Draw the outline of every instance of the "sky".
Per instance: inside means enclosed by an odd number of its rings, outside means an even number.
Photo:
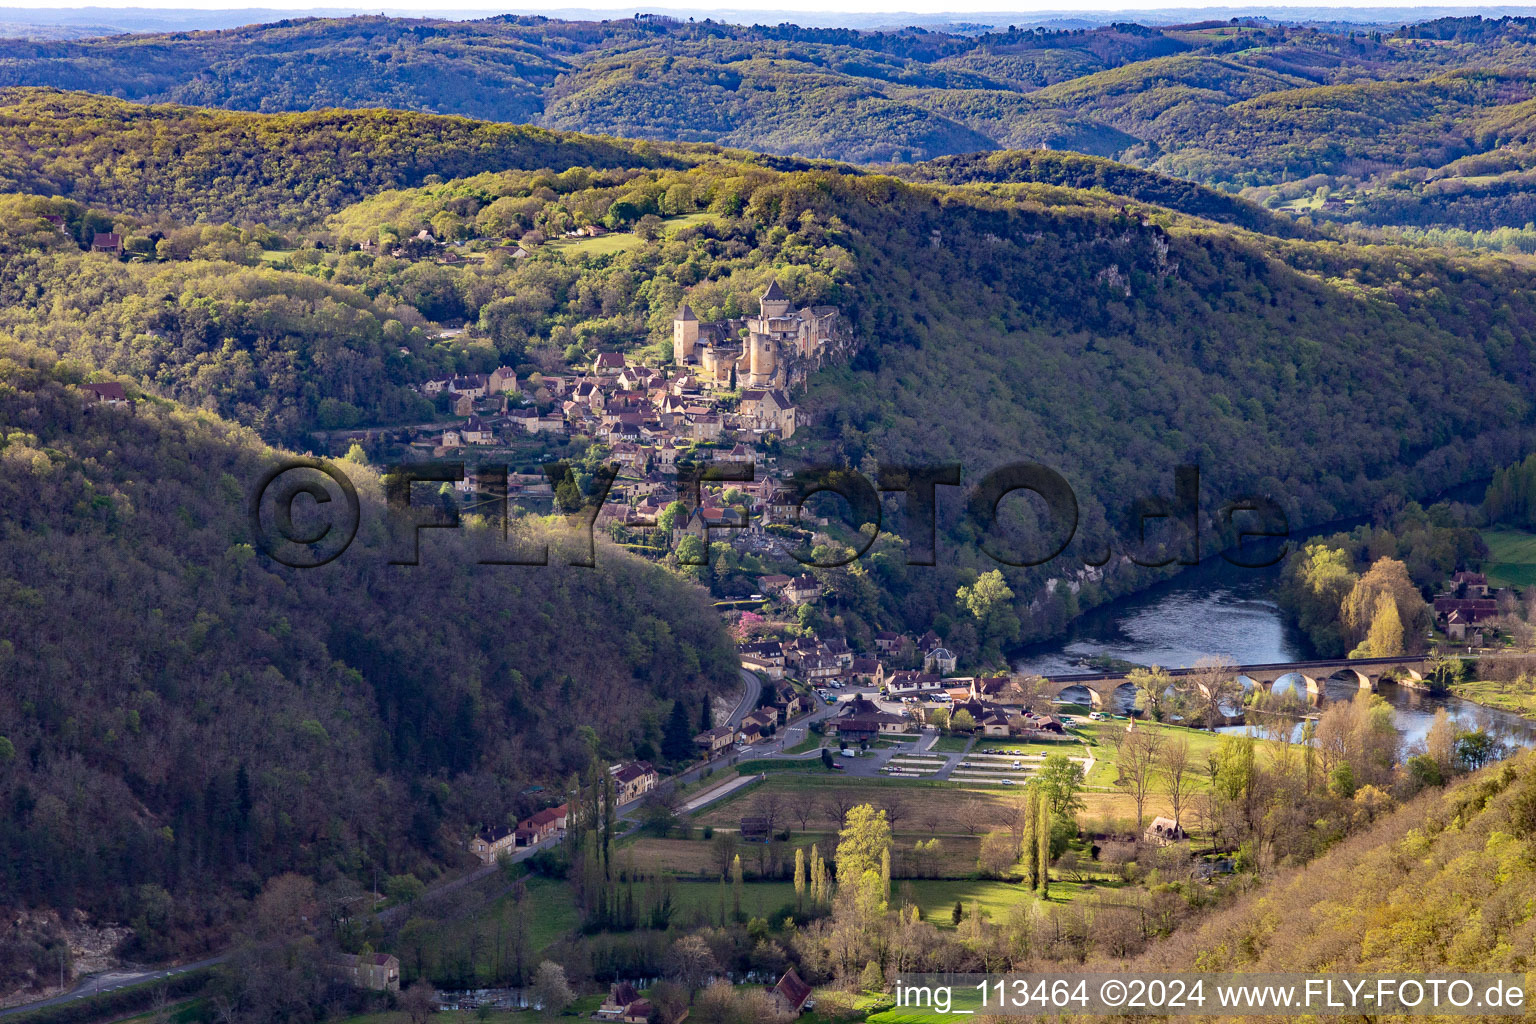
[[[1180,0],[1028,0],[787,0],[734,0],[718,14],[724,21],[743,11],[809,11],[824,15],[837,13],[888,14],[894,19],[903,13],[925,14],[1091,12],[1177,9],[1191,11],[1264,12],[1369,9],[1456,11],[1492,13],[1530,10],[1499,5],[1434,5],[1366,0],[1356,3],[1341,3],[1337,0],[1290,0],[1277,4],[1201,4]],[[460,15],[472,12],[557,14],[600,10],[618,12],[679,10],[691,14],[708,13],[708,8],[686,3],[638,3],[634,0],[598,0],[498,3],[493,0],[445,0],[417,2],[391,0],[375,5],[349,0],[325,4],[308,0],[96,0],[88,4],[59,4],[49,9],[78,14],[90,9],[349,11],[361,12]],[[0,9],[37,8],[37,0],[0,0]]]

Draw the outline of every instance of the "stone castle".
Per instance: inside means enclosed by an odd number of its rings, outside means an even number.
[[[673,355],[676,363],[708,388],[730,388],[733,375],[737,387],[787,390],[801,384],[809,372],[820,367],[828,356],[846,347],[837,337],[837,308],[829,306],[808,307],[792,312],[790,300],[775,279],[760,298],[760,316],[737,320],[702,323],[685,302],[674,319]]]

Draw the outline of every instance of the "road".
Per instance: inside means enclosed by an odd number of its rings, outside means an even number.
[[[743,668],[738,670],[740,677],[746,687],[745,695],[729,718],[727,723],[733,726],[739,726],[743,718],[757,708],[761,695],[762,690],[761,679],[754,673]]]
[[[0,1018],[33,1011],[115,991],[130,986],[172,978],[190,972],[218,965],[228,958],[228,953],[186,964],[150,971],[111,971],[85,978],[71,991],[61,995],[0,1010]]]

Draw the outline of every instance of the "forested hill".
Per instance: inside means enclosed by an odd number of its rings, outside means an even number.
[[[245,118],[180,106],[147,106],[104,97],[42,89],[0,89],[0,177],[6,190],[67,197],[118,211],[217,222],[313,221],[374,192],[490,170],[676,164],[650,147],[513,125],[389,110],[360,113],[331,111]]]
[[[1325,971],[1347,974],[1432,976],[1434,972],[1510,972],[1529,975],[1536,918],[1536,866],[1529,853],[1536,831],[1536,764],[1526,752],[1446,790],[1432,790],[1304,867],[1283,871],[1263,888],[1217,913],[1200,928],[1175,935],[1124,967],[1138,971],[1283,972]]]
[[[887,32],[732,25],[653,18],[573,23],[533,17],[500,17],[471,22],[356,17],[298,20],[224,31],[110,37],[62,42],[0,41],[0,84],[84,90],[139,101],[166,101],[267,112],[386,107],[660,140],[713,142],[771,153],[866,162],[914,161],[994,149],[1052,148],[1099,155],[1230,190],[1306,215],[1381,225],[1437,225],[1467,229],[1521,228],[1536,215],[1529,178],[1536,170],[1529,123],[1536,94],[1536,20],[1447,18],[1390,31],[1313,28],[1239,22],[1153,28],[1130,24],[1072,31],[1012,30],[962,36],[918,30]]]
[[[478,557],[506,557],[505,545],[426,539],[420,566],[389,565],[380,481],[364,464],[340,462],[362,496],[361,528],[354,546],[324,568],[288,569],[253,551],[246,504],[263,471],[281,458],[243,427],[140,394],[135,412],[84,406],[76,386],[89,367],[0,336],[0,740],[0,888],[10,906],[78,907],[136,928],[134,956],[156,958],[222,943],[265,877],[292,869],[360,891],[364,878],[411,874],[426,880],[459,860],[470,827],[503,825],[544,805],[524,790],[536,783],[555,788],[600,756],[655,755],[660,723],[679,698],[693,714],[707,695],[736,687],[735,654],[716,616],[693,588],[610,547],[598,551],[600,570],[561,567],[558,547],[548,567],[476,565]],[[590,642],[596,622],[604,622],[604,643]]]
[[[1258,205],[1223,192],[1164,175],[1148,172],[1103,158],[1067,153],[1035,150],[986,153],[944,157],[917,164],[887,166],[886,170],[910,180],[959,184],[982,183],[1041,183],[1079,190],[1097,190],[1187,214],[1264,233],[1293,237],[1311,233],[1292,219],[1272,214]]]

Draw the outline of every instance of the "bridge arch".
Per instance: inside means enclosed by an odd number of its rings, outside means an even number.
[[[1054,699],[1059,702],[1075,704],[1085,704],[1097,709],[1101,709],[1104,703],[1103,698],[1098,689],[1085,683],[1071,683],[1061,687],[1055,695]]]

